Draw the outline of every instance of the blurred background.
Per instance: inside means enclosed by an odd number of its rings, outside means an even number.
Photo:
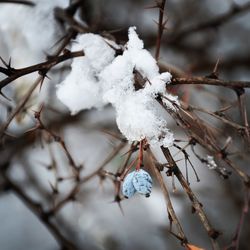
[[[169,220],[163,195],[155,178],[152,194],[149,198],[137,195],[130,199],[120,199],[114,181],[109,173],[115,173],[124,164],[130,145],[121,140],[121,135],[116,126],[114,110],[110,105],[98,111],[94,109],[81,112],[74,116],[70,115],[68,110],[56,97],[55,90],[70,70],[70,62],[66,61],[50,70],[42,85],[41,90],[37,88],[29,99],[10,123],[1,140],[0,151],[0,165],[1,169],[0,182],[0,250],[29,249],[40,250],[67,248],[67,243],[61,244],[65,239],[73,243],[72,249],[133,249],[157,250],[170,249],[182,249],[180,242],[169,233]],[[11,68],[21,68],[45,61],[47,56],[52,54],[58,43],[65,35],[70,27],[90,27],[92,32],[112,38],[119,44],[125,44],[128,40],[127,33],[129,26],[136,26],[139,35],[148,50],[154,55],[157,36],[159,8],[154,8],[157,2],[148,0],[111,0],[107,1],[97,0],[70,1],[66,0],[33,0],[34,6],[18,3],[9,3],[0,0],[0,45],[1,67],[11,59]],[[218,62],[217,72],[221,79],[233,81],[247,81],[250,77],[250,2],[246,0],[176,0],[166,0],[164,18],[167,22],[162,39],[159,61],[161,71],[169,71],[175,76],[206,76],[212,74]],[[226,180],[195,156],[189,146],[186,150],[199,177],[198,183],[190,165],[188,166],[190,186],[201,202],[210,222],[221,234],[218,240],[222,249],[230,244],[240,219],[244,198],[244,186],[239,178],[233,172]],[[169,86],[169,91],[177,96],[185,103],[211,111],[217,111],[224,107],[231,106],[226,115],[236,123],[242,124],[237,102],[237,95],[230,89],[204,85]],[[206,232],[196,215],[192,214],[192,207],[185,193],[176,180],[176,190],[173,191],[171,178],[163,172],[162,176],[169,190],[174,209],[190,242],[205,249],[212,249]],[[236,130],[206,113],[198,113],[200,117],[217,130],[222,144],[229,140],[231,156],[238,166],[249,174],[249,150]],[[75,163],[82,166],[81,178],[87,177],[105,164],[105,174],[98,173],[79,186],[49,220],[41,211],[49,211],[68,195],[76,185],[65,151],[54,137],[42,130],[32,130],[37,124],[33,111],[38,111],[43,102],[42,120],[50,130],[62,138]],[[37,72],[19,78],[2,89],[11,101],[0,96],[0,125],[4,126],[15,109],[21,102],[38,76]],[[169,127],[174,133],[180,147],[186,147],[189,138],[170,116],[167,116]],[[245,215],[240,237],[240,250],[249,249],[249,215]],[[185,173],[185,158],[178,148],[171,147],[170,149],[181,170]],[[73,24],[60,14],[60,10],[76,3],[78,7],[71,9],[77,24]],[[167,163],[159,149],[152,148],[159,162]],[[206,158],[209,153],[197,145],[195,150],[200,157]],[[247,109],[249,104],[249,92],[246,88],[245,99]],[[0,74],[0,81],[5,78],[5,74]],[[223,163],[217,162],[224,169]],[[151,169],[145,164],[146,169]]]

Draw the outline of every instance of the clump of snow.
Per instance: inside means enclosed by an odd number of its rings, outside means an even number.
[[[170,133],[167,127],[167,123],[165,119],[161,117],[160,112],[161,107],[154,98],[150,96],[145,94],[143,90],[138,90],[140,91],[134,92],[122,99],[119,103],[116,108],[117,114],[117,119],[116,119],[118,127],[120,130],[126,137],[129,141],[139,141],[146,138],[150,144],[155,144],[159,143],[167,147],[172,145],[173,140],[172,133]],[[171,140],[164,141],[164,138],[167,138]]]
[[[163,102],[169,109],[173,109],[179,104],[177,98],[171,95],[166,92],[166,84],[171,81],[171,74],[167,72],[160,74],[156,61],[144,47],[143,43],[137,35],[135,27],[129,28],[129,40],[122,55],[115,57],[115,50],[118,46],[110,43],[99,35],[90,34],[86,34],[78,36],[76,43],[71,50],[82,49],[86,55],[82,58],[73,58],[72,69],[70,73],[58,88],[57,93],[58,98],[69,108],[73,115],[81,110],[94,107],[98,108],[108,103],[112,104],[116,111],[116,119],[118,127],[124,136],[130,141],[139,141],[146,138],[149,143],[167,147],[173,145],[174,137],[167,127],[167,122],[161,114],[162,108],[155,98],[159,96],[164,96]],[[144,82],[138,91],[135,88],[135,72],[138,73]]]
[[[2,38],[8,47],[9,55],[12,57],[13,67],[21,67],[28,66],[27,64],[40,62],[44,57],[45,53],[64,35],[60,25],[54,17],[54,8],[57,7],[65,8],[68,4],[68,0],[37,0],[32,2],[34,2],[36,6],[29,6],[18,4],[15,5],[11,4],[1,4],[0,13],[0,24],[1,40]]]
[[[89,109],[94,107],[98,108],[104,105],[102,98],[102,90],[101,86],[99,82],[99,75],[102,69],[106,67],[114,58],[115,52],[105,41],[101,36],[92,34],[85,34],[78,36],[73,46],[71,51],[84,50],[85,55],[84,57],[74,58],[71,66],[72,70],[63,82],[58,87],[57,93],[57,97],[70,109],[72,114],[75,114],[80,111],[84,109]]]
[[[123,98],[125,96],[135,91],[134,86],[134,77],[133,72],[134,66],[127,56],[117,56],[112,63],[105,68],[103,70],[100,75],[101,84],[103,89],[103,97],[104,101],[108,102],[114,105],[117,105]]]
[[[212,170],[217,168],[217,165],[215,161],[214,162],[214,157],[209,155],[207,155],[207,167]]]

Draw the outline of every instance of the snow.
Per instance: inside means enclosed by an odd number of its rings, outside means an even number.
[[[59,24],[54,17],[54,8],[58,6],[64,8],[68,6],[68,0],[56,0],[52,1],[48,0],[34,0],[35,6],[31,7],[25,5],[1,4],[0,13],[0,27],[1,37],[7,45],[9,53],[11,57],[15,67],[24,67],[28,64],[40,62],[44,57],[46,52],[63,36],[63,32]]]
[[[99,35],[93,34],[84,34],[78,36],[71,50],[83,50],[85,54],[84,58],[74,58],[71,66],[72,70],[63,82],[58,86],[57,95],[60,100],[68,107],[73,115],[84,109],[94,108],[100,108],[109,103],[113,106],[116,112],[116,119],[117,125],[122,134],[130,141],[139,141],[146,138],[149,144],[167,147],[172,146],[174,139],[173,134],[169,131],[166,120],[162,114],[163,107],[154,99],[159,95],[165,96],[164,103],[169,109],[174,109],[179,105],[177,97],[170,95],[166,92],[166,86],[171,80],[171,75],[168,71],[160,74],[156,61],[144,47],[143,41],[139,39],[135,27],[130,27],[128,33],[129,40],[124,49],[123,54],[115,57],[115,49],[120,48],[114,41],[107,41]],[[135,70],[140,74],[145,85],[137,91],[134,86],[135,82],[135,78],[134,74]]]
[[[104,69],[100,75],[103,88],[103,95],[104,101],[110,102],[114,105],[118,105],[120,101],[123,101],[123,99],[126,95],[134,92],[135,91],[134,86],[133,65],[129,59],[127,57],[123,56],[119,56],[115,58],[115,59],[111,64]]]
[[[124,56],[128,56],[133,64],[136,70],[137,70],[141,73],[143,77],[150,79],[156,75],[157,75],[159,70],[157,64],[155,60],[147,50],[143,49],[144,46],[142,41],[139,38],[136,32],[136,28],[134,27],[130,27],[129,30],[129,40],[127,44],[127,51],[124,52]]]
[[[75,114],[80,111],[84,109],[89,109],[94,107],[98,108],[103,106],[104,104],[102,100],[102,91],[101,86],[99,80],[99,75],[100,71],[108,65],[114,58],[115,52],[106,42],[101,36],[92,34],[85,34],[78,36],[75,42],[72,47],[72,51],[84,50],[85,56],[80,58],[74,58],[71,67],[72,69],[70,73],[63,82],[63,83],[58,86],[57,97],[70,109],[72,114]]]
[[[217,167],[217,165],[215,161],[214,162],[214,157],[209,155],[207,155],[207,166],[210,170],[218,168]]]
[[[7,63],[11,57],[11,66],[15,68],[21,68],[33,65],[33,64],[40,63],[45,60],[46,54],[50,54],[54,45],[65,35],[65,33],[62,27],[54,17],[54,8],[59,7],[64,8],[68,6],[69,0],[33,0],[35,6],[30,6],[19,4],[15,4],[1,3],[0,10],[0,35],[1,39],[0,46],[1,56]],[[46,84],[47,79],[45,79],[41,93],[38,87],[35,91],[34,90],[32,97],[27,103],[26,107],[28,112],[25,114],[21,112],[14,120],[9,127],[10,130],[17,131],[17,127],[23,129],[32,122],[30,114],[33,114],[32,110],[37,110],[41,103],[41,102],[46,103],[50,97],[49,88]],[[26,75],[15,80],[15,84],[11,84],[6,87],[4,91],[13,102],[14,104],[19,102],[34,82],[38,75],[37,72]],[[50,77],[52,80],[61,77],[50,72]]]
[[[164,141],[164,146],[172,146],[172,139],[168,130],[166,120],[160,116],[161,111],[161,107],[154,98],[150,96],[145,94],[143,90],[138,90],[140,91],[134,92],[130,95],[126,96],[117,107],[117,119],[116,119],[118,127],[120,130],[126,137],[129,141],[139,141],[146,138],[150,144],[155,144],[160,143],[160,145],[163,145],[163,139],[166,135],[171,141]]]

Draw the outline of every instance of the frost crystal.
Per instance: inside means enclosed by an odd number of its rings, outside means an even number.
[[[212,170],[212,169],[216,169],[217,168],[217,164],[215,163],[214,158],[213,156],[207,155],[207,167]]]
[[[129,40],[122,55],[115,57],[115,52],[114,48],[118,47],[114,42],[110,42],[98,35],[90,34],[79,35],[71,50],[77,50],[82,49],[86,55],[82,58],[73,58],[72,69],[70,73],[58,88],[57,96],[70,110],[74,114],[84,109],[88,109],[94,107],[101,107],[108,103],[112,104],[116,111],[116,119],[118,127],[125,137],[130,141],[139,141],[146,138],[148,143],[160,146],[168,147],[172,145],[174,140],[173,134],[168,130],[166,120],[162,114],[163,108],[155,99],[159,95],[163,96],[163,101],[167,108],[174,110],[179,104],[176,96],[169,95],[166,91],[166,84],[171,81],[171,74],[167,72],[160,74],[156,61],[144,47],[143,43],[137,35],[135,27],[129,28]],[[142,79],[144,83],[139,90],[135,90],[135,71]]]
[[[130,198],[137,192],[146,196],[147,197],[149,197],[152,189],[152,179],[150,175],[145,171],[141,169],[138,171],[134,171],[127,175],[123,183],[122,190],[123,194],[126,198]]]

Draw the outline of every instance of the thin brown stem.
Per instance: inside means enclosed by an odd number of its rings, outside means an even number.
[[[157,4],[157,5],[159,9],[158,26],[158,32],[156,42],[156,47],[155,58],[158,62],[159,59],[161,44],[162,37],[164,29],[165,29],[164,16],[164,12],[166,1],[167,0],[162,0],[161,3]]]
[[[211,240],[213,248],[214,250],[220,249],[217,241],[216,240],[219,235],[219,232],[214,229],[211,225],[202,207],[202,205],[188,184],[180,170],[173,158],[168,148],[161,147],[162,151],[169,164],[169,167],[173,172],[176,177],[185,191],[191,202],[194,210],[197,214],[199,218],[207,232]]]
[[[160,172],[158,167],[155,164],[156,161],[154,156],[150,150],[148,150],[149,154],[150,166],[159,184],[164,196],[166,204],[167,210],[169,216],[170,222],[170,232],[171,230],[171,225],[172,223],[176,226],[178,234],[177,232],[177,234],[180,238],[182,242],[183,243],[187,243],[187,239],[184,232],[182,227],[178,219],[173,207],[170,197],[167,187],[164,182],[163,178]]]

